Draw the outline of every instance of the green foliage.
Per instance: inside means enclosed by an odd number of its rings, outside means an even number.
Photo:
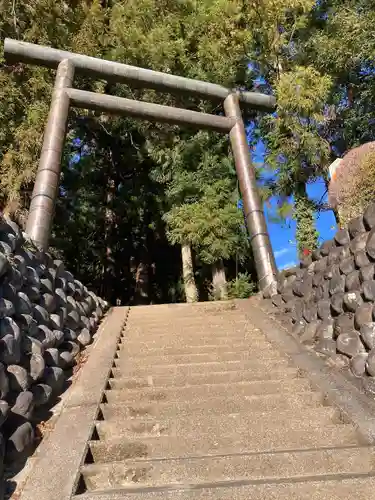
[[[317,248],[319,233],[315,230],[314,221],[314,215],[315,207],[307,197],[306,193],[304,191],[295,194],[295,200],[294,217],[297,223],[296,234],[298,253],[301,259],[304,250],[307,250],[311,251]]]
[[[256,293],[256,284],[247,273],[239,273],[236,278],[228,282],[228,299],[243,299],[248,298]]]

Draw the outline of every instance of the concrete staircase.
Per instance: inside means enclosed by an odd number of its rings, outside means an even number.
[[[126,327],[121,337],[94,433],[90,442],[75,500],[216,500],[363,499],[375,498],[375,449],[368,445],[351,424],[344,421],[337,410],[323,404],[323,396],[313,389],[301,371],[290,364],[289,358],[268,341],[266,334],[254,326],[249,316],[229,303],[139,307],[130,310]]]

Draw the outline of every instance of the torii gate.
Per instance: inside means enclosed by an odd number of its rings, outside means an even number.
[[[68,115],[70,106],[141,118],[149,120],[181,125],[185,124],[229,134],[244,205],[247,227],[250,235],[259,285],[262,290],[276,284],[277,269],[264,215],[262,204],[256,184],[255,170],[252,164],[239,102],[246,106],[261,110],[273,110],[276,104],[274,97],[258,93],[231,90],[219,85],[118,63],[10,39],[5,39],[4,50],[6,59],[11,62],[23,62],[57,69],[55,82],[49,114],[44,136],[39,166],[33,190],[27,223],[26,232],[34,242],[44,249],[48,249],[61,171],[61,159],[66,133]],[[164,92],[179,93],[223,102],[225,116],[215,115],[74,89],[73,82],[75,71],[88,76],[121,83],[134,84],[138,87],[151,88]]]

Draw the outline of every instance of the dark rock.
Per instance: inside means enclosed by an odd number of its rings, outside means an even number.
[[[0,340],[0,361],[7,365],[20,362],[21,353],[20,350],[20,341],[16,340],[14,336],[10,334],[5,334]]]
[[[38,328],[38,337],[37,335],[38,340],[40,340],[46,350],[47,349],[55,346],[55,337],[53,333],[47,326],[43,325],[39,325]]]
[[[371,203],[367,208],[364,213],[363,216],[363,220],[365,227],[369,230],[371,230],[375,225],[375,203]]]
[[[10,245],[9,244],[2,241],[0,241],[0,252],[6,256],[10,256],[12,253],[12,249]]]
[[[0,253],[0,277],[4,275],[8,271],[9,267],[9,262],[6,256]]]
[[[38,407],[47,404],[51,398],[53,392],[51,387],[47,384],[36,384],[31,389],[33,393],[35,404]]]
[[[345,313],[335,318],[334,323],[334,334],[335,338],[342,333],[351,332],[354,328],[354,315],[350,313]]]
[[[59,352],[57,348],[50,348],[45,351],[45,361],[46,365],[51,367],[56,366],[60,366]]]
[[[5,399],[8,394],[9,390],[9,382],[8,377],[5,366],[1,363],[0,364],[0,395],[1,399]]]
[[[369,351],[366,366],[367,372],[372,376],[374,376],[375,374],[375,350],[374,348]]]
[[[330,280],[331,279],[335,276],[340,276],[340,269],[338,264],[331,264],[333,265],[327,267],[324,273],[324,277],[326,280]],[[103,316],[103,312],[101,308],[99,307],[95,309],[99,317]],[[100,312],[99,314],[98,310],[99,308]]]
[[[374,302],[375,298],[375,280],[368,280],[370,281],[365,281],[362,286],[362,294],[365,300]]]
[[[332,248],[327,258],[327,262],[328,266],[332,266],[331,265],[339,262],[341,257],[342,249],[341,247],[335,247],[333,248]]]
[[[24,284],[24,281],[21,273],[17,268],[13,268],[10,270],[10,274],[9,279],[17,292],[21,291],[22,288]]]
[[[8,317],[5,317],[0,320],[0,335],[3,336],[9,334],[13,335],[16,339],[20,339],[20,330],[17,324],[12,318]]]
[[[20,315],[17,321],[19,327],[20,327],[22,334],[29,334],[32,336],[36,334],[38,326],[37,323],[31,315],[23,314],[24,315]]]
[[[97,321],[92,317],[90,317],[90,322],[91,330],[89,331],[94,332],[96,330],[98,322],[97,324]],[[322,298],[326,298],[323,294],[322,297]]]
[[[359,272],[356,270],[350,273],[346,276],[345,283],[345,287],[346,291],[350,292],[359,290],[360,288]]]
[[[14,287],[11,283],[3,283],[0,289],[0,296],[9,300],[14,303],[17,297],[17,293],[15,288]]]
[[[348,230],[351,237],[353,239],[360,234],[366,232],[366,230],[363,222],[363,218],[361,216],[353,219],[348,223]]]
[[[323,272],[326,270],[328,261],[327,257],[325,257],[315,262],[315,273],[318,273]]]
[[[53,329],[61,329],[63,325],[61,314],[51,314],[50,317],[50,327]],[[281,300],[281,297],[280,298]]]
[[[28,391],[24,391],[18,395],[15,403],[11,409],[11,413],[22,416],[29,420],[31,419],[34,408],[34,398],[32,392]]]
[[[40,278],[37,272],[33,267],[29,266],[26,267],[25,279],[29,286],[37,287],[39,290],[40,286],[41,282],[40,283]]]
[[[359,334],[353,330],[353,331],[342,333],[337,337],[336,344],[337,350],[341,353],[346,355],[352,357],[365,352],[365,348],[361,341]]]
[[[32,425],[28,421],[24,421],[10,436],[6,444],[6,458],[9,463],[15,462],[23,458],[27,458],[31,453],[33,447],[34,441],[34,431]]]
[[[314,302],[310,301],[308,302],[304,302],[303,307],[303,318],[309,323],[317,319],[317,306]]]
[[[57,313],[61,315],[62,322],[65,324],[66,318],[67,320],[68,312],[66,307],[60,307]],[[294,295],[291,291],[291,296],[293,299]],[[284,293],[282,296],[284,301]]]
[[[369,257],[373,260],[375,260],[375,228],[374,226],[368,234],[368,237],[366,245],[366,251]]]
[[[60,353],[60,361],[62,368],[67,369],[75,365],[75,359],[72,353],[67,351],[64,351]]]
[[[360,306],[360,308],[359,306],[355,312],[354,321],[354,325],[357,330],[360,330],[363,325],[372,322],[372,316],[373,304],[369,303],[365,303]]]
[[[15,308],[17,316],[24,314],[28,315],[32,313],[33,308],[30,300],[28,296],[23,292],[18,292],[17,297],[15,304]]]
[[[68,282],[67,285],[67,294],[73,297],[74,296],[76,291],[76,287],[74,283],[75,282]]]
[[[55,283],[56,289],[60,289],[64,291],[65,292],[67,287],[67,283],[66,279],[62,278],[63,277],[58,277]]]
[[[45,324],[43,325],[48,325],[49,323],[49,314],[45,308],[40,305],[37,305],[33,307],[33,316],[36,321],[37,321],[38,325]]]
[[[322,256],[328,256],[328,255],[333,247],[335,247],[335,243],[334,240],[328,240],[324,242],[323,243],[320,248],[320,252]]]
[[[74,357],[80,352],[80,347],[78,343],[77,342],[69,341],[65,341],[61,344],[60,349],[62,351],[67,351],[72,353]]]
[[[352,254],[356,254],[358,252],[366,250],[366,246],[368,237],[368,233],[360,233],[362,234],[358,234],[351,242],[350,245],[350,249],[352,253]]]
[[[328,299],[330,298],[329,291],[329,283],[328,281],[324,281],[322,285],[315,289],[315,300],[318,301],[324,299]],[[92,319],[94,319],[95,318],[90,318],[90,323]]]
[[[44,352],[44,347],[42,343],[36,338],[29,336],[23,336],[22,339],[22,352],[25,354],[39,354],[43,356]]]
[[[77,305],[76,301],[73,297],[69,296],[67,296],[67,306],[68,312],[72,311],[76,311]]]
[[[312,279],[312,283],[314,287],[318,287],[322,285],[324,281],[324,272],[315,273]],[[86,314],[89,315],[90,311],[89,309],[88,313],[86,310]]]
[[[344,303],[344,307],[347,311],[354,312],[363,304],[363,300],[359,291],[355,291],[351,292],[344,293],[344,297],[343,301]]]
[[[302,258],[300,262],[300,267],[303,268],[307,268],[311,265],[312,261],[311,257],[304,257],[306,258]]]
[[[336,343],[333,339],[323,338],[318,341],[315,346],[315,350],[320,353],[330,356],[332,356],[336,354]]]
[[[80,318],[77,312],[73,310],[69,312],[65,324],[66,322],[66,327],[74,330],[78,328],[80,325]]]
[[[347,275],[354,271],[355,271],[355,265],[354,258],[355,257],[351,256],[350,257],[343,260],[340,264],[340,270],[343,274]]]
[[[26,276],[26,268],[27,266],[25,258],[21,254],[17,254],[13,256],[13,262],[15,265],[18,271],[20,272],[22,276]]]
[[[375,274],[375,265],[373,264],[369,264],[369,265],[362,267],[359,271],[359,278],[362,283],[366,281],[371,280],[374,278]]]
[[[318,261],[321,257],[322,256],[320,251],[319,249],[315,249],[315,251],[314,249],[311,255],[313,261]]]
[[[332,311],[334,315],[338,315],[343,313],[344,309],[343,310],[344,300],[344,292],[337,292],[331,296],[330,302]]]
[[[291,312],[291,316],[293,321],[296,322],[302,319],[303,313],[303,302],[300,300],[294,300],[294,304],[293,308]]]
[[[355,265],[359,268],[361,268],[366,266],[370,264],[370,261],[365,251],[359,251],[361,252],[357,252],[354,256],[355,261]]]
[[[30,365],[29,370],[31,379],[35,382],[36,381],[40,380],[43,376],[45,368],[45,362],[44,358],[41,354],[33,353],[30,357]]]
[[[40,300],[40,292],[38,288],[34,286],[29,286],[27,287],[23,287],[22,291],[29,297],[30,301],[34,303],[38,303]]]
[[[10,317],[14,315],[15,311],[15,309],[12,302],[7,299],[3,298],[0,298],[0,317],[1,319],[7,316]]]
[[[6,420],[8,416],[9,412],[9,405],[6,401],[2,400],[0,400],[0,425],[1,427]],[[1,495],[0,497],[1,499]]]
[[[365,346],[369,349],[373,349],[375,346],[375,323],[370,320],[369,322],[362,325],[360,331],[360,335],[363,342]]]
[[[332,339],[334,335],[334,323],[332,319],[327,319],[322,321],[321,321],[317,327],[316,333],[316,337],[318,340],[327,339]]]
[[[65,380],[65,376],[63,370],[58,367],[46,367],[45,372],[43,378],[44,383],[51,387],[54,394],[61,394]]]
[[[55,296],[56,302],[58,307],[65,307],[67,302],[67,297],[65,293],[62,288],[57,288],[55,291]]]
[[[329,287],[329,291],[330,295],[345,291],[345,276],[343,275],[337,276],[339,275],[335,275],[330,281]]]
[[[53,333],[55,340],[55,346],[58,347],[64,342],[64,332],[61,330],[56,329],[51,333]]]
[[[331,316],[331,312],[330,301],[327,299],[322,299],[318,301],[317,306],[317,314],[320,319],[323,320],[329,319]]]
[[[85,347],[91,343],[91,336],[89,330],[85,328],[83,328],[77,338],[78,342],[82,345],[81,346]]]
[[[349,233],[347,229],[340,229],[340,230],[336,232],[334,239],[337,245],[341,246],[348,245],[350,242],[350,237]]]
[[[77,338],[77,332],[76,332],[73,330],[66,328],[64,328],[64,339],[70,341],[68,340],[75,341]],[[294,300],[292,304],[291,302],[288,306],[288,302],[285,306],[286,312],[291,312],[294,306],[295,303]]]
[[[354,376],[359,377],[361,377],[365,375],[368,355],[367,353],[361,353],[351,358],[350,363],[350,369]]]
[[[53,294],[55,290],[54,289],[54,284],[52,280],[47,278],[41,278],[40,281],[41,290],[44,294],[45,293]]]
[[[29,388],[30,384],[30,379],[26,369],[19,365],[9,365],[7,368],[8,377],[9,381],[10,389],[17,392],[25,391]]]
[[[45,293],[41,296],[40,301],[40,305],[49,313],[53,313],[56,309],[56,303],[55,296],[49,293]]]
[[[62,277],[63,273],[64,273],[65,269],[64,263],[60,260],[54,260],[53,263],[56,273],[56,277]]]

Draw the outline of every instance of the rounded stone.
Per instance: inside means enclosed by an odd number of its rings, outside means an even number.
[[[44,347],[42,343],[38,339],[31,336],[23,336],[22,339],[22,352],[25,354],[39,354],[43,356],[44,352]]]
[[[68,282],[67,285],[67,294],[73,297],[74,296],[76,291],[76,287],[74,283],[75,282]]]
[[[344,296],[344,292],[338,292],[334,294],[333,294],[330,299],[331,308],[334,315],[338,315],[343,313],[344,309],[343,308],[344,301],[343,303]]]
[[[350,331],[354,329],[354,315],[350,313],[345,313],[335,318],[334,323],[334,336],[336,337],[342,333],[344,333]]]
[[[65,323],[66,323],[66,327],[74,330],[78,328],[80,325],[80,318],[77,312],[72,310],[72,311],[69,312]]]
[[[326,338],[322,338],[324,339],[319,339],[315,346],[315,350],[320,353],[328,356],[332,356],[336,354],[336,343],[334,340]]]
[[[62,278],[63,277],[59,277],[56,279],[55,286],[56,284],[56,289],[60,289],[66,292],[67,284],[67,283],[66,279]]]
[[[11,409],[12,413],[22,416],[29,420],[31,419],[35,404],[34,405],[34,400],[33,393],[29,391],[24,391],[18,395],[15,403]]]
[[[49,384],[44,384],[40,383],[33,386],[31,390],[32,390],[34,398],[35,404],[38,407],[47,404],[51,398],[53,392],[51,386],[47,385]]]
[[[350,359],[350,369],[354,376],[357,377],[361,377],[365,375],[366,370],[366,366],[368,357],[368,353],[360,353]]]
[[[344,294],[343,303],[344,301],[344,307],[347,311],[354,312],[363,304],[363,300],[359,291],[354,291],[352,292],[348,292]]]
[[[12,254],[12,250],[11,246],[7,243],[2,241],[0,241],[0,252],[6,256],[10,256]]]
[[[1,253],[0,254],[0,277],[5,275],[9,269],[9,262],[6,256]]]
[[[60,351],[67,351],[72,353],[74,358],[80,351],[80,347],[78,343],[73,341],[65,341],[61,344],[60,349]]]
[[[65,307],[67,303],[67,297],[63,289],[59,288],[56,288],[55,293],[55,297],[58,307]]]
[[[366,281],[371,280],[374,278],[375,274],[375,265],[373,264],[368,264],[360,269],[359,272],[359,278],[362,283]]]
[[[375,298],[375,280],[370,280],[363,282],[362,289],[362,294],[365,300],[374,302]]]
[[[75,341],[77,338],[77,334],[75,331],[68,328],[64,328],[64,339],[70,341],[68,340]]]
[[[362,325],[360,331],[360,335],[363,342],[365,346],[369,349],[373,349],[375,346],[375,323],[371,321],[367,323]]]
[[[360,283],[359,276],[359,272],[356,270],[347,275],[345,281],[345,290],[349,292],[355,291],[359,290],[361,285]]]
[[[17,316],[24,314],[31,314],[33,309],[33,307],[29,298],[24,292],[18,292],[17,297],[15,304],[15,308]]]
[[[68,271],[65,271],[63,272],[61,277],[65,279],[68,282],[74,282],[74,278],[72,274]]]
[[[320,273],[315,273],[312,279],[312,283],[314,287],[318,287],[322,285],[324,282],[324,272],[318,272]],[[89,314],[90,310],[89,311],[87,314]]]
[[[75,364],[75,359],[72,353],[68,351],[62,351],[60,354],[60,361],[62,368],[67,369],[71,367]]]
[[[44,356],[46,365],[51,367],[56,366],[60,366],[59,352],[57,348],[50,348],[45,351],[45,355]]]
[[[335,247],[335,243],[334,240],[328,240],[324,242],[323,243],[320,248],[320,252],[322,256],[328,256],[332,248]]]
[[[30,301],[34,303],[38,303],[40,300],[40,292],[38,288],[34,286],[26,286],[28,287],[23,287],[22,291],[29,297]]]
[[[317,331],[317,329],[321,322],[320,320],[314,320],[307,324],[303,329],[300,334],[300,339],[301,343],[306,344],[313,344]]]
[[[356,254],[358,252],[367,250],[366,249],[366,248],[368,237],[368,233],[363,233],[359,234],[351,241],[350,246],[350,250],[352,254]]]
[[[337,276],[339,275],[335,275],[330,281],[329,286],[329,292],[331,296],[334,294],[345,291],[345,276],[343,275]]]
[[[354,258],[355,257],[351,256],[342,261],[340,264],[340,270],[342,274],[347,275],[354,271],[355,269],[355,263]]]
[[[327,267],[324,273],[324,277],[326,280],[330,280],[331,279],[335,276],[340,276],[340,269],[338,264],[331,264],[333,265]],[[99,308],[100,310],[100,314],[97,315],[100,317],[101,317],[103,313],[101,308]],[[98,308],[95,310],[98,311]]]
[[[371,303],[364,303],[360,306],[359,306],[355,312],[354,321],[354,325],[357,330],[360,330],[363,325],[372,322],[373,304]]]
[[[61,329],[62,327],[63,322],[60,314],[51,314],[50,317],[50,325],[52,329]]]
[[[53,333],[55,340],[55,346],[58,347],[64,342],[64,332],[61,330],[56,329],[51,333]]]
[[[318,301],[324,299],[328,299],[330,298],[329,291],[329,283],[328,281],[324,281],[322,285],[315,289],[315,299]],[[93,317],[89,319],[91,320],[92,319],[96,321],[94,317]]]
[[[354,256],[355,264],[357,267],[357,268],[361,268],[366,266],[370,264],[370,261],[365,251],[359,251],[361,252],[357,252]]]
[[[0,296],[9,300],[14,303],[16,300],[17,296],[17,292],[14,286],[10,283],[3,283],[0,288]]]
[[[375,228],[374,226],[368,234],[368,238],[366,244],[366,251],[369,257],[373,260],[375,260]]]
[[[64,263],[60,260],[57,259],[53,261],[53,266],[56,272],[56,277],[62,277],[63,273],[64,273],[65,269]]]
[[[334,321],[331,319],[326,319],[328,320],[323,320],[318,326],[316,332],[316,337],[318,340],[325,339],[333,339],[334,333]]]
[[[5,317],[1,319],[0,320],[0,335],[3,336],[10,334],[12,335],[17,339],[21,338],[20,337],[20,329],[16,322],[11,318],[9,317]]]
[[[353,239],[359,235],[359,234],[363,233],[367,230],[366,229],[364,225],[363,218],[360,216],[349,221],[348,226],[348,230],[351,237]]]
[[[341,229],[337,231],[334,237],[334,239],[337,245],[341,246],[348,245],[350,242],[350,237],[349,233],[347,229]]]
[[[54,285],[51,279],[45,278],[41,278],[40,281],[41,291],[44,293],[54,294]]]
[[[9,414],[9,406],[8,402],[4,401],[5,400],[0,400],[0,425],[1,427],[6,420]]]
[[[365,348],[361,341],[359,334],[353,330],[353,331],[342,333],[337,337],[336,344],[337,350],[341,353],[347,355],[348,357],[352,357],[364,352],[365,352]]]
[[[72,297],[71,296],[67,296],[67,298],[66,303],[68,312],[72,311],[76,311],[77,307],[77,303],[75,299]]]
[[[326,299],[322,299],[318,301],[317,306],[317,314],[320,319],[323,320],[329,319],[331,316],[331,310],[330,301]]]
[[[40,283],[40,278],[37,272],[33,267],[29,266],[26,267],[25,279],[27,283],[31,286],[35,287],[40,288],[41,281]]]
[[[8,377],[9,381],[10,389],[17,392],[25,391],[29,388],[30,384],[30,379],[27,370],[23,367],[19,365],[9,365],[7,368]]]
[[[40,304],[48,313],[52,313],[55,312],[56,308],[56,303],[55,296],[49,293],[45,293],[41,296],[40,300]]]

